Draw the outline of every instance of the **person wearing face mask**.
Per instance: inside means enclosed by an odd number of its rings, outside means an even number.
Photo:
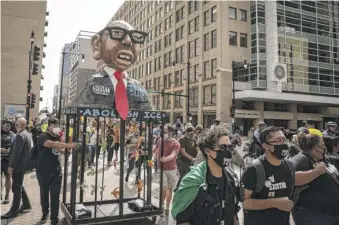
[[[163,198],[165,205],[165,213],[168,214],[169,208],[172,198],[172,192],[174,188],[176,188],[179,176],[178,175],[176,160],[177,155],[180,150],[180,145],[178,141],[172,138],[176,129],[170,124],[166,124],[163,129],[164,135],[163,157],[160,153],[162,142],[161,137],[157,142],[155,147],[153,151],[157,152],[158,158],[158,163],[159,163],[158,167],[160,168],[162,162],[163,164]]]
[[[51,224],[54,225],[58,224],[59,204],[59,199],[62,181],[62,168],[60,162],[60,154],[63,153],[64,155],[67,149],[78,149],[78,143],[64,143],[60,142],[59,132],[60,132],[59,120],[55,118],[50,118],[48,121],[48,126],[45,133],[39,136],[37,142],[38,154],[37,169],[36,169],[38,181],[40,188],[40,199],[42,211],[41,223],[46,223],[49,212],[49,206],[50,204],[50,208],[51,214],[50,213]],[[49,204],[49,198],[51,203]]]
[[[288,149],[288,145],[286,143],[286,139],[279,127],[270,126],[263,130],[260,136],[260,142],[265,152],[263,156],[258,158],[253,161],[246,167],[242,177],[244,192],[243,206],[244,212],[244,225],[289,225],[290,212],[293,207],[293,201],[290,200],[294,189],[294,176],[295,172],[292,163],[284,158],[283,152]]]
[[[6,214],[1,216],[1,219],[7,219],[16,217],[18,214],[31,209],[31,205],[23,184],[24,176],[26,171],[28,160],[30,156],[31,144],[31,136],[26,129],[27,122],[25,118],[21,117],[15,121],[15,126],[17,133],[13,143],[13,146],[10,153],[7,173],[12,177],[12,186],[13,198],[12,205],[10,209]],[[21,207],[20,204],[22,199],[22,203]]]
[[[199,151],[198,147],[195,140],[194,141],[195,128],[193,127],[187,127],[184,133],[184,136],[179,140],[180,146],[180,151],[177,157],[177,163],[179,174],[180,175],[178,183],[179,183],[183,176],[184,176],[189,172],[189,168],[194,162]]]
[[[183,178],[177,190],[175,191],[172,203],[171,213],[173,217],[179,225],[217,225],[221,224],[228,225],[232,225],[239,224],[237,214],[240,208],[238,205],[237,189],[235,184],[235,180],[229,168],[231,162],[233,147],[229,138],[225,130],[220,128],[208,131],[199,145],[199,147],[206,160],[192,168]]]
[[[298,137],[299,145],[302,151],[292,159],[294,165],[296,170],[296,186],[301,187],[306,187],[300,193],[295,206],[292,212],[293,217],[296,225],[335,225],[339,224],[339,174],[338,170],[339,166],[339,157],[326,155],[326,150],[325,143],[319,135],[309,134],[303,134]]]
[[[3,122],[2,120],[1,133],[1,177],[3,173],[5,177],[5,191],[6,191],[4,201],[2,198],[2,193],[1,196],[2,204],[8,204],[9,202],[9,195],[11,187],[11,178],[9,174],[7,173],[9,165],[9,158],[12,145],[14,141],[16,135],[11,131],[12,123],[8,120],[4,120]],[[2,178],[1,180],[1,188],[3,187]]]

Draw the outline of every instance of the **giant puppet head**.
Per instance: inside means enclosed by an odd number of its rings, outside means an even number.
[[[96,60],[101,60],[109,67],[116,70],[123,71],[127,70],[137,59],[139,52],[140,44],[144,43],[147,36],[147,33],[140,31],[135,30],[131,25],[126,22],[121,20],[112,21],[103,29],[97,34],[92,37],[92,43],[93,55]]]

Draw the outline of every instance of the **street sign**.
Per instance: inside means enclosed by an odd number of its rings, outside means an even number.
[[[26,114],[26,105],[24,104],[5,104],[3,116],[5,118],[10,118],[8,119],[15,118],[15,115],[20,114],[22,114],[24,117]]]

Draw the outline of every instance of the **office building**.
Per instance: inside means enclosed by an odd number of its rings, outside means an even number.
[[[251,43],[251,63],[249,67],[249,73],[238,73],[236,79],[239,85],[235,94],[237,108],[243,109],[237,115],[237,123],[245,123],[248,127],[260,120],[265,120],[267,124],[286,127],[294,129],[301,126],[303,120],[310,119],[316,121],[316,126],[320,129],[324,128],[324,122],[331,120],[339,120],[339,1],[251,1],[250,5]]]
[[[95,32],[84,31],[80,31],[77,36],[74,42],[71,43],[70,54],[69,53],[70,61],[69,83],[68,92],[68,104],[72,104],[72,102],[77,94],[81,91],[86,83],[90,78],[90,77],[96,73],[97,61],[93,57],[92,49],[91,44],[91,38]]]
[[[70,67],[70,52],[71,44],[65,44],[62,50],[60,58],[59,78],[58,85],[57,95],[56,108],[58,112],[59,107],[60,93],[61,82],[61,78],[63,75],[62,84],[61,104],[62,109],[63,108],[68,104],[68,94]]]
[[[52,112],[53,114],[57,114],[58,112],[58,102],[59,90],[58,85],[54,85],[53,92],[53,97]]]
[[[166,95],[167,92],[187,95],[187,62],[190,61],[189,88],[189,110],[193,124],[209,126],[216,117],[231,124],[230,108],[232,104],[232,60],[243,63],[245,58],[247,68],[241,67],[235,71],[235,96],[236,102],[235,118],[238,125],[243,124],[246,132],[259,121],[264,120],[271,125],[283,126],[292,129],[296,129],[301,120],[310,119],[318,121],[317,125],[320,129],[326,119],[339,117],[339,98],[337,81],[338,39],[338,3],[334,1],[325,4],[317,2],[305,3],[305,1],[169,1],[125,1],[111,20],[122,19],[132,24],[135,28],[149,33],[146,43],[142,46],[138,61],[129,71],[129,76],[138,80],[148,89],[165,91],[164,97],[158,93],[149,93],[155,109],[169,112],[171,123],[178,117],[187,122],[187,98],[178,96]],[[315,43],[318,56],[311,71],[317,72],[308,72],[312,62],[308,55],[313,54],[308,44],[312,38],[306,35],[308,30],[295,30],[292,36],[290,31],[294,28],[285,24],[298,23],[301,29],[304,15],[310,15],[309,11],[304,12],[302,8],[311,9],[307,4],[315,4],[311,10],[323,12],[312,16],[317,22],[326,19],[331,24],[321,28],[313,26],[307,29],[316,29]],[[294,21],[290,19],[290,14],[299,15]],[[325,79],[322,68],[326,69],[329,76]],[[327,47],[320,46],[320,42],[327,41]],[[288,4],[298,4],[295,8],[288,6]],[[321,33],[326,27],[327,35]],[[320,47],[328,50],[325,57],[325,52]],[[322,63],[324,56],[327,61]],[[291,45],[295,45],[290,52]]]
[[[43,67],[42,63],[44,55],[42,48],[46,46],[44,39],[47,35],[45,28],[48,24],[46,17],[46,1],[2,1],[1,4],[1,113],[2,117],[8,117],[12,118],[19,112],[25,115],[27,98],[27,83],[29,71],[29,53],[31,42],[31,32],[34,31],[35,37],[35,45],[41,48],[41,53],[39,63],[38,75],[33,75],[31,93],[35,94],[37,99],[34,108],[30,110],[30,117],[33,118],[37,116],[39,111],[40,90],[44,87],[40,87],[42,78],[41,71]]]

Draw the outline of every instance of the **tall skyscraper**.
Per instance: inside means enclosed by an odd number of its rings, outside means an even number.
[[[34,108],[29,110],[31,119],[37,116],[39,112],[39,102],[41,86],[41,81],[42,77],[41,73],[43,57],[45,57],[43,51],[46,46],[44,38],[47,37],[47,32],[45,32],[45,26],[48,26],[48,22],[46,19],[47,12],[46,11],[47,1],[2,1],[1,4],[1,117],[13,118],[17,112],[25,115],[27,98],[27,82],[29,74],[29,53],[31,42],[31,32],[34,31],[35,40],[33,45],[40,47],[40,59],[34,63],[38,63],[38,74],[32,76],[32,84],[31,93],[36,94],[36,102]]]
[[[70,52],[70,69],[68,95],[68,103],[71,103],[74,99],[76,95],[80,92],[90,77],[96,73],[97,61],[93,57],[92,49],[91,44],[91,38],[95,32],[85,31],[80,31],[77,36],[74,42],[71,43]],[[82,60],[82,54],[84,54],[84,60]]]
[[[63,76],[62,85],[61,108],[62,107],[63,108],[67,105],[68,101],[68,91],[69,85],[70,65],[70,52],[71,44],[65,44],[62,50],[60,58],[59,78],[59,79],[57,87],[58,87],[57,97],[56,108],[58,112],[59,106],[60,93],[61,81],[61,76]]]

